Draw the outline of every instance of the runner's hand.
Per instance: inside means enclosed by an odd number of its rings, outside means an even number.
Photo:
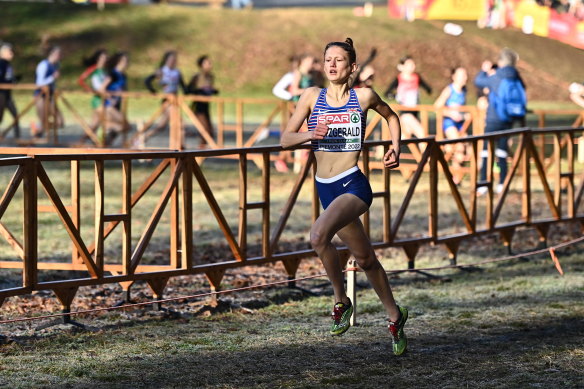
[[[312,138],[313,140],[324,139],[328,131],[328,125],[332,123],[331,121],[327,121],[324,123],[319,123],[316,125],[312,134]]]
[[[392,148],[389,149],[389,150],[384,156],[383,160],[385,168],[391,169],[399,167],[399,157],[400,151]]]

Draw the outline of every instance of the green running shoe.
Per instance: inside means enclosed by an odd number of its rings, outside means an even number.
[[[404,307],[397,306],[401,314],[398,321],[396,322],[389,321],[388,329],[392,337],[392,345],[393,351],[395,355],[401,355],[406,351],[407,347],[407,338],[405,334],[403,329],[408,318],[408,310]]]
[[[333,309],[332,316],[334,321],[329,332],[333,335],[337,336],[342,334],[348,330],[350,326],[350,319],[353,313],[353,307],[350,301],[346,304],[340,302],[335,304]]]

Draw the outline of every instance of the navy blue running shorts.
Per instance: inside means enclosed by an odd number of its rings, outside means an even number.
[[[356,196],[366,203],[369,208],[371,206],[373,197],[371,187],[367,179],[357,166],[356,166],[331,178],[326,179],[315,177],[318,194],[322,205],[325,210],[333,200],[343,194],[348,193],[352,194]]]

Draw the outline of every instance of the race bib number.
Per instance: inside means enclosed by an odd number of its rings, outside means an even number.
[[[357,112],[343,112],[339,113],[329,113],[320,115],[316,118],[318,123],[325,123],[329,122],[328,127],[328,131],[324,138],[318,141],[318,147],[315,151],[356,151],[361,150],[361,133],[362,129],[361,120],[361,115]]]

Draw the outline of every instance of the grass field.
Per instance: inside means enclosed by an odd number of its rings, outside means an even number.
[[[221,305],[227,308],[205,315],[194,315],[186,310],[189,304],[171,305],[174,315],[152,315],[142,309],[123,314],[114,312],[80,320],[90,326],[87,330],[78,331],[68,326],[36,332],[26,325],[18,326],[23,335],[9,337],[0,348],[0,385],[11,388],[48,387],[89,388],[168,388],[191,387],[236,388],[383,388],[392,387],[415,388],[581,388],[583,384],[584,354],[584,286],[582,247],[573,247],[558,252],[566,275],[560,277],[548,256],[490,266],[474,272],[442,271],[440,281],[409,275],[393,278],[394,291],[400,303],[409,307],[411,317],[408,322],[409,352],[401,357],[392,356],[382,309],[372,290],[362,286],[358,294],[359,325],[340,338],[331,338],[327,333],[331,303],[330,291],[325,287],[318,297],[300,298],[251,310],[250,296],[226,295]],[[264,299],[276,290],[252,293],[251,299]],[[322,281],[300,282],[302,287],[312,290]],[[280,296],[299,296],[279,287]]]

